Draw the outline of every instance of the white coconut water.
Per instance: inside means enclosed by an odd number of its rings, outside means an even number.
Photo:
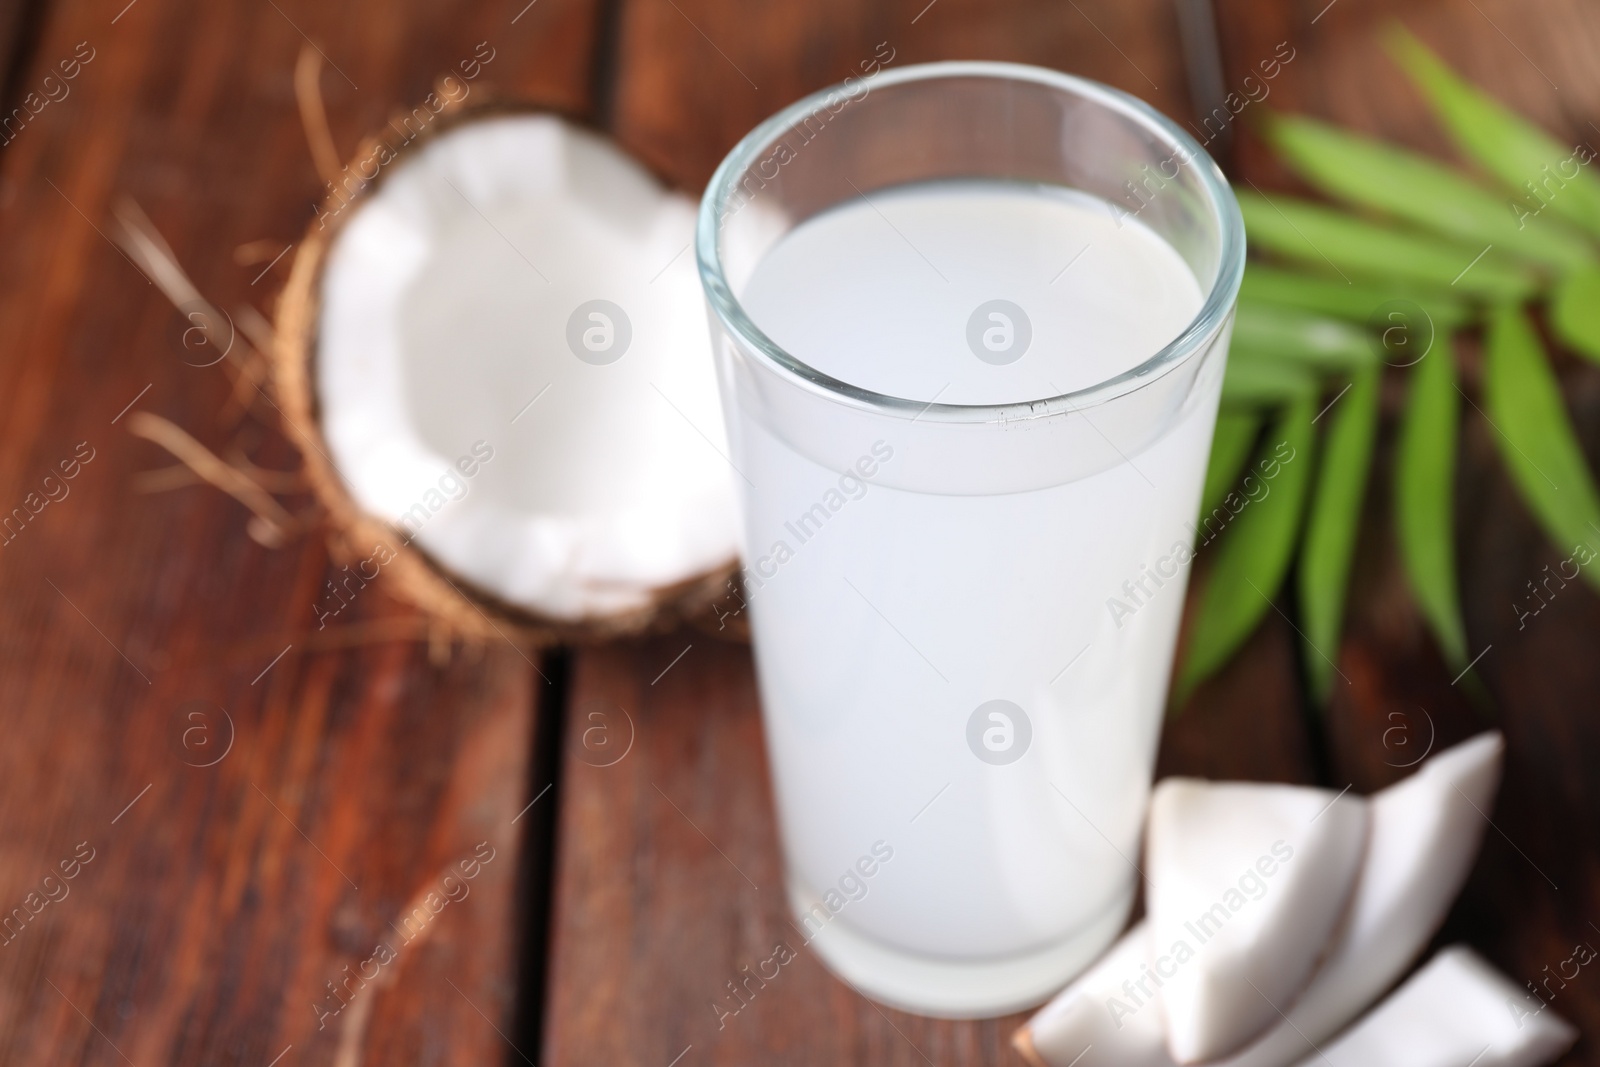
[[[836,969],[872,995],[929,1013],[988,1014],[1039,1002],[1097,954],[1121,928],[1132,893],[1143,817],[1220,382],[1213,374],[1157,440],[1096,474],[1030,491],[981,496],[913,491],[886,484],[909,453],[892,427],[848,469],[816,462],[736,405],[731,432],[744,495],[746,574],[771,762],[797,928]],[[832,378],[882,394],[927,403],[990,404],[1043,399],[1103,382],[1146,361],[1190,324],[1204,302],[1198,281],[1175,250],[1138,221],[1087,195],[1014,183],[973,181],[919,184],[869,193],[805,221],[771,247],[737,295],[753,321],[784,350]],[[1113,437],[1114,408],[1086,416]]]

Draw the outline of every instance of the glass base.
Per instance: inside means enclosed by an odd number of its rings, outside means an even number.
[[[1063,940],[1036,952],[998,960],[959,961],[908,953],[862,935],[842,921],[832,921],[817,931],[807,943],[834,974],[865,996],[889,1006],[917,1014],[954,1019],[994,1017],[1039,1006],[1103,953],[1124,927],[1134,898],[1131,890]],[[791,910],[799,917],[818,899],[790,881],[787,888]]]

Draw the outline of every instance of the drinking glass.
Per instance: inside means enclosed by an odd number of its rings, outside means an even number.
[[[882,70],[803,99],[759,125],[722,162],[702,199],[696,237],[735,480],[742,495],[744,602],[748,610],[794,930],[836,974],[872,998],[919,1013],[957,1017],[1001,1014],[1040,1002],[1100,953],[1124,925],[1136,890],[1136,861],[1245,247],[1238,207],[1217,166],[1183,130],[1138,99],[1091,81],[1028,66],[962,61]],[[1180,256],[1199,292],[1198,313],[1168,341],[1100,381],[1054,395],[1016,395],[988,404],[876,393],[842,372],[824,373],[773,341],[740,299],[758,265],[781,238],[818,214],[931,182],[1007,182],[1029,190],[1099,198],[1122,226],[1144,226]],[[952,328],[1003,346],[1018,324],[1002,300],[991,309],[952,309]],[[1142,300],[1134,285],[1118,299]]]

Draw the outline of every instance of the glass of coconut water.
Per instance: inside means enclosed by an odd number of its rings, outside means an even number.
[[[916,1012],[951,1016],[994,1015],[1039,1003],[1103,950],[1124,924],[1135,891],[1137,853],[1245,248],[1238,208],[1219,170],[1187,133],[1142,102],[1105,86],[1043,69],[992,63],[948,63],[892,69],[875,62],[870,75],[800,101],[756,128],[723,161],[703,199],[696,241],[743,520],[744,581],[795,929],[835,973],[869,996]]]

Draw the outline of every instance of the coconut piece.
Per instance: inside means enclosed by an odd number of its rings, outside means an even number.
[[[1146,924],[1142,921],[1129,930],[1119,941],[1013,1035],[1013,1046],[1033,1067],[1093,1067],[1098,1064],[1122,1067],[1172,1067],[1166,1051],[1161,1014],[1147,997],[1141,998],[1133,984],[1148,973]]]
[[[1475,859],[1499,783],[1504,741],[1499,732],[1487,732],[1433,756],[1416,773],[1370,797],[1371,827],[1361,878],[1345,922],[1311,984],[1293,1006],[1274,996],[1288,1018],[1239,1056],[1226,1061],[1226,1067],[1283,1067],[1315,1051],[1313,1046],[1346,1025],[1400,977],[1432,938],[1459,892]]]
[[[1288,1017],[1244,1051],[1215,1067],[1283,1067],[1315,1052],[1314,1046],[1345,1026],[1403,973],[1438,927],[1471,867],[1498,784],[1504,742],[1499,732],[1488,732],[1437,754],[1412,775],[1370,797],[1370,831],[1361,873],[1345,920],[1317,973],[1293,1006],[1273,998]],[[1137,954],[1147,939],[1143,922],[1128,932],[1116,947],[1036,1015],[1016,1036],[1017,1047],[1032,1049],[1040,1067],[1067,1067],[1081,1054],[1076,1067],[1171,1067],[1162,1030],[1142,1009],[1128,1017],[1112,998],[1128,1003],[1122,984],[1140,978],[1146,958]]]
[[[491,113],[446,123],[390,158],[369,144],[357,158],[385,162],[379,180],[351,203],[332,196],[302,246],[280,312],[276,376],[292,438],[301,443],[314,486],[349,549],[366,555],[381,534],[405,565],[393,567],[402,594],[445,615],[457,629],[502,632],[491,616],[550,637],[641,629],[690,588],[703,608],[731,573],[737,550],[737,516],[704,308],[691,249],[696,205],[663,187],[609,141],[552,115]],[[314,361],[302,350],[314,334]]]
[[[1177,1063],[1196,1063],[1236,1052],[1280,1018],[1274,1003],[1290,1003],[1307,983],[1347,908],[1357,879],[1367,834],[1367,804],[1363,799],[1322,789],[1275,784],[1167,778],[1153,792],[1147,830],[1149,957],[1155,996],[1165,1017],[1168,1052]]]
[[[1521,989],[1464,946],[1447,947],[1349,1030],[1299,1063],[1298,1067],[1537,1067],[1558,1057],[1578,1038],[1577,1030],[1536,998]]]

